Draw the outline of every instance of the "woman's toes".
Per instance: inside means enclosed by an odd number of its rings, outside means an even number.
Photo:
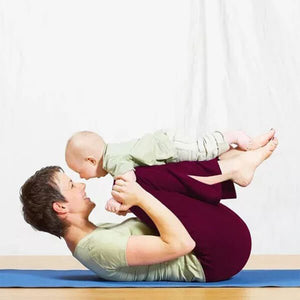
[[[266,133],[265,134],[261,140],[262,141],[260,142],[265,144],[273,138],[275,134],[275,129],[272,129],[270,130]],[[263,146],[265,145],[260,145]]]
[[[252,139],[251,143],[248,148],[247,150],[255,150],[266,145],[274,136],[275,132],[275,129],[271,129],[271,130],[264,134],[258,136]]]
[[[264,159],[267,159],[273,152],[276,148],[278,144],[278,139],[275,137],[271,139],[265,146],[261,148],[263,152]]]
[[[273,137],[269,143],[270,143],[270,145],[269,149],[272,151],[274,151],[278,144],[278,139],[275,137]]]

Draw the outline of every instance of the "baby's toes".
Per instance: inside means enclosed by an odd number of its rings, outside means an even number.
[[[250,139],[247,145],[246,149],[247,151],[252,150],[254,145],[253,146],[253,142],[252,139]]]
[[[251,138],[244,134],[245,135],[241,135],[238,139],[238,144],[239,148],[241,148],[243,150],[251,150],[253,146],[253,142]]]

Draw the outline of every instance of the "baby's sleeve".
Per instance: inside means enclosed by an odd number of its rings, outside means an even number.
[[[125,155],[127,156],[116,156],[108,157],[107,159],[105,168],[107,172],[111,174],[114,177],[121,175],[129,171],[134,170],[135,166],[135,164],[131,158],[130,155]]]
[[[141,137],[136,143],[131,150],[130,153],[131,156],[136,163],[141,166],[145,166],[160,165],[166,162],[176,161],[176,151],[173,144],[168,137],[162,130],[158,130],[152,134],[147,134]]]

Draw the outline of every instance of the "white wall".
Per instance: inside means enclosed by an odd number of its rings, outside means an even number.
[[[2,197],[0,201],[0,228],[1,234],[0,255],[69,254],[63,241],[44,233],[35,231],[23,220],[18,196],[20,185],[38,169],[47,165],[61,165],[76,181],[79,177],[69,170],[64,161],[64,148],[66,140],[73,132],[84,129],[97,131],[109,142],[127,140],[162,127],[181,127],[190,132],[220,128],[241,128],[254,135],[273,127],[277,128],[280,145],[275,154],[257,172],[253,184],[246,189],[238,189],[238,199],[226,201],[248,224],[253,236],[253,253],[300,253],[298,182],[297,171],[298,162],[299,96],[299,11],[295,1],[245,1],[251,8],[248,13],[238,1],[134,0],[87,1],[1,0],[0,5],[0,153]],[[90,219],[95,222],[118,222],[125,219],[106,212],[103,207],[110,194],[112,179],[108,177],[100,180],[95,179],[87,182],[87,194],[98,204]],[[220,60],[219,56],[224,50],[212,52],[217,41],[220,22],[228,27],[228,55]],[[218,72],[218,67],[225,69],[226,79]],[[195,24],[196,15],[207,17]],[[256,23],[258,27],[257,32],[249,31]],[[260,38],[260,31],[268,35]],[[226,21],[218,17],[219,11]],[[199,27],[204,33],[199,36]]]

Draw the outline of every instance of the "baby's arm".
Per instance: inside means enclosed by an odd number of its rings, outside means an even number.
[[[120,210],[121,204],[121,203],[116,200],[113,197],[109,199],[106,204],[105,209],[110,212],[113,212],[119,215],[126,215],[131,210],[123,211]],[[130,170],[122,175],[122,176],[126,181],[135,182],[136,180],[136,176],[134,170]]]
[[[116,176],[123,175],[129,180],[127,181],[136,181],[136,178],[134,170],[135,165],[134,163],[130,158],[130,156],[125,153],[121,155],[115,155],[107,153],[104,162],[104,167],[108,173],[114,177],[115,178]],[[113,212],[119,215],[126,215],[128,211],[120,211],[121,203],[120,203],[113,198],[111,198],[106,202],[105,209],[110,212]]]
[[[122,173],[122,177],[127,181],[134,182],[136,181],[136,176],[134,170],[131,170],[123,174]]]

